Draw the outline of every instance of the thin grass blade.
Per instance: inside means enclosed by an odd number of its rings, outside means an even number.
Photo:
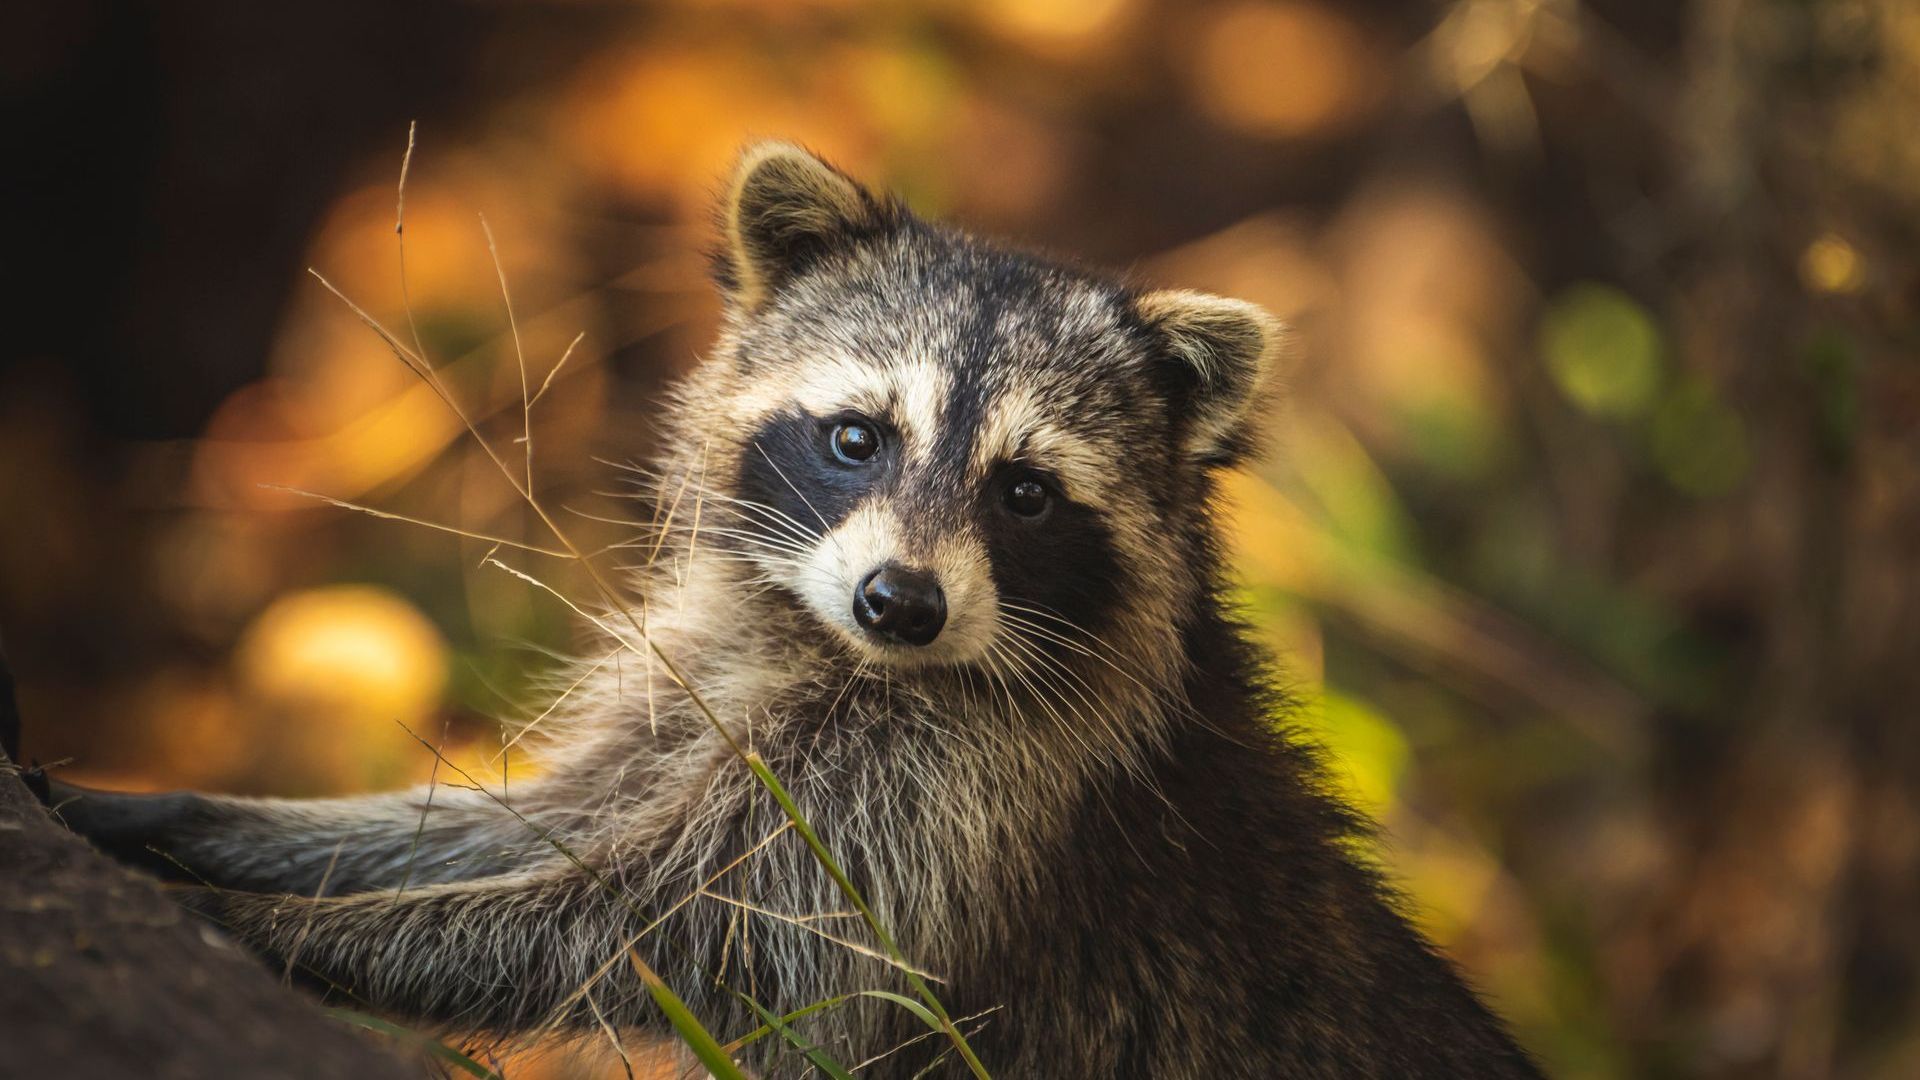
[[[684,1003],[639,956],[637,951],[629,949],[627,958],[655,1001],[679,1035],[715,1080],[748,1080],[747,1076],[733,1061],[717,1040],[693,1015]]]
[[[761,1016],[768,1026],[794,1047],[812,1064],[833,1080],[855,1080],[851,1073],[828,1057],[818,1046],[809,1043],[794,1031],[782,1018],[752,999],[742,995],[737,995],[757,1013]]]

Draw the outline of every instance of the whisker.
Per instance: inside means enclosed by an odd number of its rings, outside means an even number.
[[[722,504],[708,508],[717,513],[722,511],[745,531],[755,532],[771,542],[781,543],[795,549],[810,548],[819,542],[823,534],[803,527],[777,508],[711,491],[702,486],[692,485],[696,500],[696,513],[707,502]],[[689,530],[682,527],[670,510],[665,521],[639,523],[609,518],[568,508],[572,512],[587,519],[630,526],[636,534],[633,538],[608,545],[608,549],[623,547],[658,546],[667,534],[676,531],[686,531],[691,540],[703,527],[698,516]],[[675,497],[683,498],[687,487],[683,486]]]
[[[804,559],[812,554],[811,550],[796,543],[754,530],[715,526],[708,522],[702,531],[723,536],[763,548],[780,551]],[[602,551],[646,548],[651,549],[657,547],[661,541],[657,538],[643,536],[607,545]]]
[[[1028,677],[1027,667],[1010,654],[1003,654],[1011,662],[1010,671],[1014,679],[1027,689],[1029,694],[1051,717],[1060,728],[1082,746],[1090,758],[1097,759],[1100,755],[1080,734],[1036,687]],[[994,649],[999,649],[1000,645],[996,641]]]
[[[754,530],[712,525],[708,524],[706,531],[713,534],[720,535],[790,552],[799,556],[811,555],[811,548]]]
[[[805,524],[779,508],[759,501],[746,499],[713,489],[703,484],[697,484],[695,489],[707,499],[727,504],[730,509],[738,508],[753,512],[767,519],[768,525],[779,525],[810,542],[819,539],[822,533]],[[655,490],[664,490],[664,486]]]
[[[1098,727],[1114,750],[1112,757],[1133,776],[1159,795],[1157,786],[1144,770],[1133,753],[1128,752],[1132,741],[1123,733],[1124,722],[1109,709],[1103,709],[1094,699],[1098,694],[1079,674],[1019,635],[1008,636],[1008,644],[1027,654],[1034,663],[1030,668],[1034,678],[1059,693],[1060,702],[1073,712],[1076,718]],[[1086,713],[1066,697],[1069,691],[1086,707]]]
[[[798,487],[797,488],[759,442],[755,441],[753,446],[774,470],[779,477],[819,521],[824,535],[831,542],[837,543],[832,536],[832,529],[824,517]]]
[[[773,505],[726,495],[719,495],[733,506],[743,507],[768,517],[787,526],[798,535],[810,540],[817,540],[824,534],[811,528]]]
[[[1052,716],[1057,724],[1084,749],[1091,760],[1097,760],[1102,756],[1080,736],[1040,694],[1033,690],[1032,686],[1020,673],[1020,667],[1014,667],[1014,675],[1026,686],[1036,699]],[[1113,821],[1121,827],[1119,831],[1124,841],[1138,856],[1138,851],[1117,810],[1101,785],[1095,785],[1090,789]],[[1144,785],[1171,808],[1171,802],[1149,779]],[[991,655],[1003,655],[998,642],[988,650]]]
[[[1019,612],[1047,619],[1068,631],[1081,636],[1087,645],[1095,646],[1101,651],[1089,651],[1084,653],[1117,673],[1135,686],[1182,715],[1224,735],[1228,734],[1199,713],[1182,697],[1165,688],[1152,685],[1144,681],[1125,665],[1137,665],[1137,661],[1121,649],[1069,619],[1043,607],[1035,607],[1002,597],[1001,604],[1003,618],[1039,633],[1039,626],[1010,613]],[[1054,636],[1055,641],[1070,649],[1075,646]]]

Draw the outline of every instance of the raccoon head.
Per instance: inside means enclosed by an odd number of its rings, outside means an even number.
[[[1281,327],[1252,304],[1187,291],[1140,291],[927,223],[797,147],[772,142],[748,150],[732,177],[721,210],[723,239],[715,274],[727,302],[727,325],[715,356],[681,392],[679,440],[731,521],[710,531],[711,543],[756,569],[767,602],[805,613],[816,637],[847,653],[897,668],[1031,666],[1045,657],[1085,660],[1102,646],[1136,664],[1171,658],[1183,607],[1206,588],[1212,553],[1205,515],[1213,471],[1248,454],[1280,354]]]

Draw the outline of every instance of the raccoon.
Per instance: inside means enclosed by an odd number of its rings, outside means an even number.
[[[1405,916],[1359,849],[1367,824],[1327,792],[1313,750],[1283,734],[1287,705],[1229,607],[1214,514],[1218,476],[1255,451],[1286,351],[1285,329],[1255,305],[1191,291],[1142,289],[997,246],[922,219],[797,146],[769,142],[746,150],[725,189],[714,269],[727,311],[716,348],[671,399],[660,460],[642,475],[636,612],[596,612],[574,692],[535,730],[546,768],[505,798],[461,787],[310,801],[60,790],[61,814],[102,847],[192,885],[180,897],[271,962],[390,1015],[453,1030],[512,1036],[538,1030],[667,1030],[626,957],[638,954],[722,1037],[760,1026],[756,1005],[779,1013],[868,988],[902,990],[903,974],[844,912],[847,902],[734,747],[762,757],[991,1069],[1005,1077],[1535,1076],[1530,1060]],[[963,1074],[954,1048],[893,1002],[857,994],[792,1025],[804,1039],[871,1078]],[[745,1047],[741,1060],[764,1075],[792,1074],[801,1061],[771,1037]],[[634,637],[633,614],[671,670]]]

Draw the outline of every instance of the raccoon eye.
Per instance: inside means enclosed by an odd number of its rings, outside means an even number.
[[[1021,517],[1034,518],[1044,513],[1050,504],[1050,495],[1046,487],[1033,477],[1029,476],[1018,480],[1008,487],[1005,496],[1005,505],[1013,513]]]
[[[834,454],[842,461],[849,464],[861,464],[871,459],[879,449],[880,441],[878,433],[873,427],[859,421],[848,421],[836,425],[831,434],[831,443]]]

